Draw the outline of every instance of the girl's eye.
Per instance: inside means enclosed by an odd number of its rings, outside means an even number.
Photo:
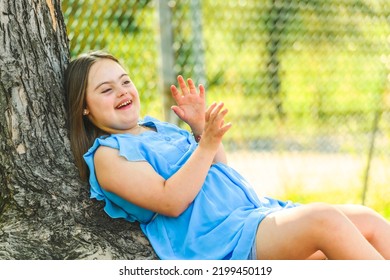
[[[126,80],[122,83],[125,85],[127,85],[131,83],[131,81],[130,80]]]
[[[112,88],[108,88],[106,89],[105,89],[101,92],[104,93],[108,93],[111,89]]]

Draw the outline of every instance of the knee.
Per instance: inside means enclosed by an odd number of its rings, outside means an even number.
[[[307,205],[308,209],[307,208],[308,212],[313,216],[313,218],[319,219],[317,218],[324,219],[322,218],[328,219],[326,218],[330,216],[342,214],[342,212],[338,210],[338,208],[337,207],[327,203],[319,202],[315,202],[317,203],[312,203]]]
[[[374,240],[377,233],[379,231],[384,227],[382,226],[387,226],[388,222],[380,215],[373,209],[363,205],[347,205],[351,208],[350,212],[347,212],[350,218],[352,219],[366,239],[370,241]]]
[[[353,207],[355,207],[357,215],[361,215],[360,216],[369,220],[375,221],[376,220],[383,220],[383,216],[382,218],[376,211],[369,207],[364,205],[353,205]]]
[[[314,230],[323,232],[324,228],[328,232],[330,231],[335,233],[340,227],[347,219],[345,215],[336,207],[332,205],[325,203],[313,203],[308,205],[307,212],[308,217],[310,222],[309,223],[310,228]]]

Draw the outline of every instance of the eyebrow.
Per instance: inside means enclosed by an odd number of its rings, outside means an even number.
[[[105,81],[101,83],[100,83],[96,86],[94,90],[98,89],[99,87],[105,84],[108,84],[112,82],[112,80],[108,81]],[[119,80],[123,77],[126,76],[130,76],[126,73],[123,73],[123,74],[119,76],[118,80]]]

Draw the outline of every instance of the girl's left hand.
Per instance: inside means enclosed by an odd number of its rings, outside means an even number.
[[[171,87],[171,93],[177,104],[171,107],[178,117],[185,122],[190,126],[194,134],[200,135],[203,131],[205,123],[206,102],[205,101],[205,89],[203,85],[199,85],[199,94],[192,79],[187,79],[188,87],[183,77],[180,74],[177,78],[181,90],[181,94],[174,84]]]

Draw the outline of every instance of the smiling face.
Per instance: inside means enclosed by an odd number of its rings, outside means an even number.
[[[86,93],[86,106],[84,113],[94,125],[109,133],[131,133],[136,130],[139,119],[140,107],[139,95],[135,86],[126,72],[118,63],[110,59],[103,58],[97,61],[91,66],[88,77],[88,83]]]

